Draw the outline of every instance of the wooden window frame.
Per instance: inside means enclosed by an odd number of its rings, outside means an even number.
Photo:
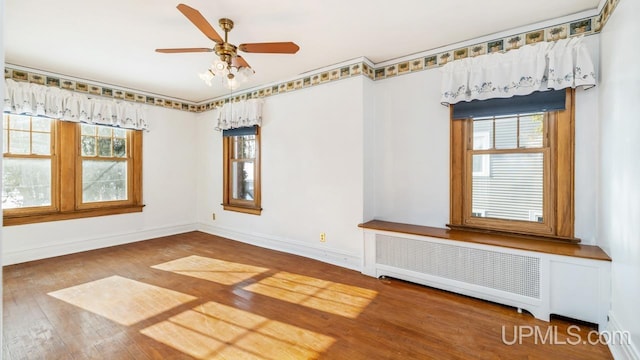
[[[222,205],[224,210],[232,211],[256,215],[260,215],[262,210],[261,205],[261,153],[261,133],[259,125],[256,129],[255,140],[256,138],[254,165],[254,200],[252,201],[238,199],[234,199],[232,195],[231,176],[232,172],[231,167],[233,162],[231,158],[233,152],[233,140],[234,136],[223,137],[223,201]]]
[[[127,150],[128,166],[128,201],[119,201],[82,204],[82,177],[81,173],[82,159],[80,155],[80,124],[66,121],[55,120],[53,140],[53,154],[55,154],[55,160],[52,165],[52,202],[55,206],[46,208],[40,207],[7,210],[3,210],[3,222],[4,226],[18,225],[101,216],[141,212],[144,206],[142,202],[142,131],[128,130]]]
[[[543,209],[545,216],[542,223],[524,221],[473,217],[471,213],[472,157],[473,152],[493,153],[497,151],[469,151],[473,138],[472,119],[453,120],[453,104],[450,108],[451,119],[450,164],[450,224],[446,225],[453,229],[484,231],[513,234],[549,240],[556,240],[572,242],[580,242],[574,236],[574,176],[575,172],[574,159],[575,135],[575,90],[566,89],[565,111],[550,112],[545,114],[546,136],[544,140],[548,147],[545,151]],[[541,149],[525,150],[521,152],[541,152]]]
[[[3,158],[18,159],[51,159],[51,205],[46,206],[15,208],[9,210],[13,215],[23,217],[34,215],[37,215],[43,212],[55,212],[59,207],[59,196],[57,196],[56,190],[58,187],[58,154],[57,143],[58,126],[57,121],[52,121],[50,131],[51,136],[50,147],[50,155],[35,155],[27,154],[23,155],[19,154],[3,154]],[[7,219],[5,216],[3,220],[3,225],[7,225]],[[10,118],[12,114],[8,114]]]
[[[76,127],[78,143],[76,161],[76,177],[75,181],[76,187],[76,209],[95,209],[116,207],[123,206],[130,206],[134,204],[136,200],[135,196],[136,194],[135,187],[130,185],[136,183],[134,176],[135,175],[133,150],[131,145],[135,145],[136,141],[134,131],[127,131],[127,144],[125,157],[111,157],[89,156],[82,156],[81,145],[81,137],[82,139],[81,126]],[[91,202],[83,202],[83,160],[127,161],[127,200]]]

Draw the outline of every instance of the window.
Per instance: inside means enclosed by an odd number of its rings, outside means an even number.
[[[564,110],[521,113],[507,113],[496,111],[499,115],[487,116],[485,107],[483,116],[451,120],[451,197],[450,226],[456,228],[490,230],[574,241],[573,176],[573,150],[574,146],[573,103],[574,91],[567,90]]]
[[[46,118],[7,114],[3,114],[3,131],[4,145],[2,203],[5,225],[13,225],[142,211],[141,171],[142,167],[142,136],[140,131],[61,121]]]
[[[223,155],[224,159],[223,204],[223,209],[258,215],[261,213],[260,170],[260,130],[258,126],[223,130]]]
[[[2,209],[11,209],[16,213],[27,214],[35,209],[43,209],[52,210],[57,206],[53,192],[53,182],[55,178],[55,167],[56,159],[54,151],[54,122],[45,118],[33,118],[26,116],[10,115],[3,115],[3,172]]]
[[[127,158],[127,130],[93,125],[81,124],[81,164],[80,168],[82,189],[81,193],[83,206],[92,203],[125,201],[129,198],[127,188],[128,182],[128,168],[130,164]]]

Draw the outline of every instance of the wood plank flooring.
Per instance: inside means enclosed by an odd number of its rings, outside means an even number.
[[[519,314],[512,308],[396,280],[370,278],[353,271],[296,256],[260,248],[198,232],[192,232],[142,242],[4,267],[4,324],[3,359],[323,359],[611,359],[607,345],[583,343],[592,329],[585,325],[554,318],[550,323],[537,320],[528,314]],[[543,337],[528,337],[512,345],[504,344],[515,340],[514,331],[536,331]]]

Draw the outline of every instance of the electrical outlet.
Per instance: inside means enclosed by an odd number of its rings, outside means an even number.
[[[216,214],[214,213],[212,213],[212,220],[215,221],[216,219]]]
[[[326,242],[326,233],[322,232],[321,234],[320,232],[320,242]]]

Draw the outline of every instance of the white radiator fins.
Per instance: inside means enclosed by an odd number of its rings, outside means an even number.
[[[539,258],[444,244],[376,234],[376,263],[463,282],[533,298],[540,299],[540,262]]]

